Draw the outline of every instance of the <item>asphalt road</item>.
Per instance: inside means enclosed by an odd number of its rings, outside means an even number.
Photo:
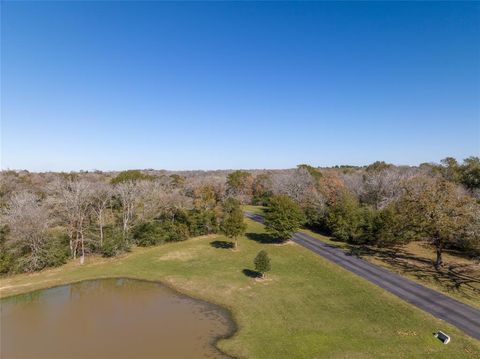
[[[465,304],[399,275],[364,260],[356,256],[351,255],[340,249],[320,241],[303,233],[295,233],[291,240],[302,246],[381,287],[400,298],[437,317],[455,326],[471,336],[480,340],[480,310]],[[246,212],[246,216],[253,220],[263,223],[263,217],[252,213]]]

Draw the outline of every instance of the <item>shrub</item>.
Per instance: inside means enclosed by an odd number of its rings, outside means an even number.
[[[65,264],[69,256],[69,241],[67,235],[54,235],[47,241],[43,251],[42,252],[42,261],[45,267],[56,267]]]
[[[3,246],[0,246],[0,275],[3,275],[11,273],[13,271],[15,263],[15,258],[10,251],[7,251],[7,248]]]
[[[163,220],[149,222],[140,224],[135,227],[133,233],[133,238],[135,243],[140,246],[151,246],[173,241],[181,241],[187,239],[189,236],[188,226],[184,223],[177,221],[162,219]]]
[[[197,236],[215,233],[218,231],[218,225],[217,216],[214,210],[210,209],[194,209],[187,212],[187,219],[189,231],[191,236]]]
[[[123,235],[121,231],[114,227],[106,227],[104,234],[105,235],[103,245],[100,249],[100,253],[105,257],[112,257],[117,255],[121,253],[130,251],[130,246],[127,241],[123,237]]]
[[[7,228],[4,226],[0,226],[0,275],[9,274],[13,269],[15,259],[11,252],[8,250],[6,242]]]

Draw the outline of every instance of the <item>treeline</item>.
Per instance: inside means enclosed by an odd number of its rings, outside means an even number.
[[[213,183],[185,183],[183,178],[173,175],[155,177],[135,170],[123,172],[110,179],[101,174],[48,174],[49,181],[41,184],[33,182],[37,177],[10,171],[2,173],[2,224],[0,244],[0,270],[2,274],[33,271],[65,263],[68,258],[79,259],[82,264],[86,255],[96,254],[110,257],[128,251],[132,245],[145,246],[184,240],[190,237],[218,232],[223,210],[222,202],[225,194]]]
[[[145,246],[183,240],[193,236],[215,233],[228,227],[235,238],[235,232],[242,233],[238,221],[238,203],[266,205],[279,196],[284,196],[301,211],[304,224],[316,230],[328,232],[339,239],[353,243],[383,246],[394,246],[413,240],[426,240],[431,242],[439,253],[438,265],[441,265],[441,253],[444,248],[453,248],[473,256],[479,253],[479,238],[480,159],[472,156],[459,164],[450,157],[437,164],[423,164],[418,167],[400,167],[381,162],[362,167],[344,166],[333,168],[317,168],[307,165],[299,165],[296,169],[267,171],[201,171],[179,172],[136,170],[117,173],[90,172],[70,173],[30,173],[26,171],[5,171],[1,172],[0,203],[2,214],[0,233],[0,273],[4,274],[39,270],[46,267],[60,265],[70,258],[78,259],[82,263],[86,255],[114,256],[129,250],[132,245]]]
[[[246,171],[236,171],[227,177],[227,190],[229,194],[255,204],[268,205],[270,214],[277,211],[278,203],[282,203],[282,211],[297,214],[291,218],[287,215],[278,215],[284,227],[289,227],[289,219],[296,223],[298,218],[304,218],[303,224],[315,230],[327,233],[342,241],[354,244],[393,247],[415,240],[429,241],[436,253],[435,267],[443,265],[442,254],[445,249],[453,249],[471,257],[480,256],[480,158],[471,156],[459,164],[454,158],[447,158],[438,163],[423,164],[418,167],[399,167],[379,161],[365,167],[346,166],[320,169],[307,165],[299,165],[296,170],[265,173],[254,175]],[[291,200],[291,206],[287,206],[285,197]],[[297,209],[301,210],[303,217],[299,214]]]
[[[297,206],[305,216],[302,223],[313,229],[324,232],[335,237],[339,240],[354,244],[390,247],[404,244],[414,240],[428,241],[436,251],[435,267],[439,267],[443,265],[442,254],[445,249],[453,249],[471,257],[480,256],[480,159],[472,156],[460,164],[448,157],[439,164],[424,164],[417,168],[396,167],[382,162],[376,162],[364,168],[344,168],[340,171],[322,171],[307,165],[299,165],[295,174],[296,180],[283,181],[283,185],[277,185],[272,192],[273,196],[263,202],[269,206],[266,219],[276,207],[271,205],[273,199],[276,206],[283,195],[291,199],[290,207],[283,207],[283,213],[297,213]],[[289,218],[286,214],[279,218]],[[254,193],[253,199],[258,198]]]

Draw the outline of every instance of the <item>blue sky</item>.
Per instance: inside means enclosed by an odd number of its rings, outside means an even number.
[[[452,156],[462,159],[480,152],[480,3],[343,3],[264,3],[46,2],[3,2],[1,20],[1,160],[3,169],[54,170],[153,168],[160,169],[285,168],[302,163],[325,166],[339,164],[367,164],[378,159],[401,164],[416,164]]]

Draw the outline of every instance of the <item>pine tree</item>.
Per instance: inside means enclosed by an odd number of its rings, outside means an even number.
[[[270,260],[269,256],[265,250],[261,250],[257,255],[254,260],[255,270],[260,273],[263,279],[265,277],[265,273],[269,271],[271,269]]]

